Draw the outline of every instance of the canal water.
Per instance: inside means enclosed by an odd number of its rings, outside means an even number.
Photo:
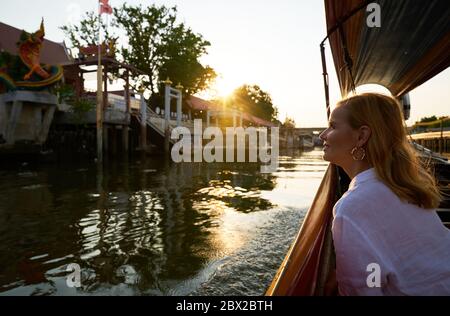
[[[321,158],[321,150],[306,152],[288,152],[281,157],[278,171],[271,174],[261,174],[257,164],[175,164],[165,162],[160,158],[106,164],[102,171],[94,164],[86,163],[51,165],[34,165],[26,162],[0,169],[0,295],[260,295],[264,294],[298,230],[328,165]],[[71,263],[78,264],[81,270],[81,287],[75,288],[67,286],[68,277],[72,272],[66,269]]]

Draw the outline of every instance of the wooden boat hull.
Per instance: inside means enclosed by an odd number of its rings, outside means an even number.
[[[336,166],[330,165],[327,170],[320,186],[317,194],[296,238],[271,284],[266,292],[266,296],[289,296],[293,295],[298,296],[325,295],[325,285],[330,274],[334,272],[334,251],[332,245],[331,231],[332,211],[334,204],[337,200],[336,191],[336,184],[338,181]]]

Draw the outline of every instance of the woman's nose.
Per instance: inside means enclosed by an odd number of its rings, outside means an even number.
[[[321,134],[320,132],[319,138],[323,141],[327,140],[326,139],[326,136],[328,129],[324,130]]]

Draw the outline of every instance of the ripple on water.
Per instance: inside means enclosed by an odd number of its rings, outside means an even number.
[[[200,275],[204,274],[210,277],[205,281],[200,283],[196,289],[191,289],[190,295],[262,295],[270,283],[278,268],[285,256],[291,243],[295,237],[301,222],[305,215],[307,210],[291,209],[282,209],[265,212],[266,220],[260,225],[255,225],[251,227],[249,233],[252,237],[244,246],[234,253],[227,257],[225,261],[218,260],[220,268],[211,273],[206,270],[199,273]],[[198,279],[205,279],[205,276],[199,276]],[[298,223],[298,225],[292,225],[292,223]]]
[[[320,161],[318,152],[305,154],[299,158],[285,156],[280,159],[280,169],[273,174],[261,175],[253,167],[239,166],[223,171],[223,165],[173,165],[166,168],[141,162],[123,169],[106,169],[100,182],[95,173],[87,177],[86,166],[72,168],[70,181],[60,178],[67,170],[46,170],[17,176],[17,171],[4,176],[22,190],[0,187],[0,193],[9,198],[0,198],[0,230],[0,252],[15,253],[0,263],[9,266],[24,264],[27,271],[17,272],[13,268],[0,275],[0,295],[262,295],[270,283],[294,238],[327,165]],[[67,264],[80,263],[83,283],[80,289],[69,289],[66,284]],[[43,205],[42,210],[30,211],[30,205]],[[14,230],[7,229],[12,225],[18,229]],[[42,184],[45,188],[33,187]],[[39,277],[33,281],[34,273]]]

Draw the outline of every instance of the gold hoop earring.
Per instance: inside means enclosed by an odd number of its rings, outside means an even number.
[[[360,147],[354,147],[351,152],[351,154],[352,158],[356,161],[360,161],[364,160],[365,156],[366,156],[366,152],[364,148]],[[359,151],[360,149],[362,152]],[[357,156],[354,155],[357,154]],[[358,154],[357,152],[358,151]]]

